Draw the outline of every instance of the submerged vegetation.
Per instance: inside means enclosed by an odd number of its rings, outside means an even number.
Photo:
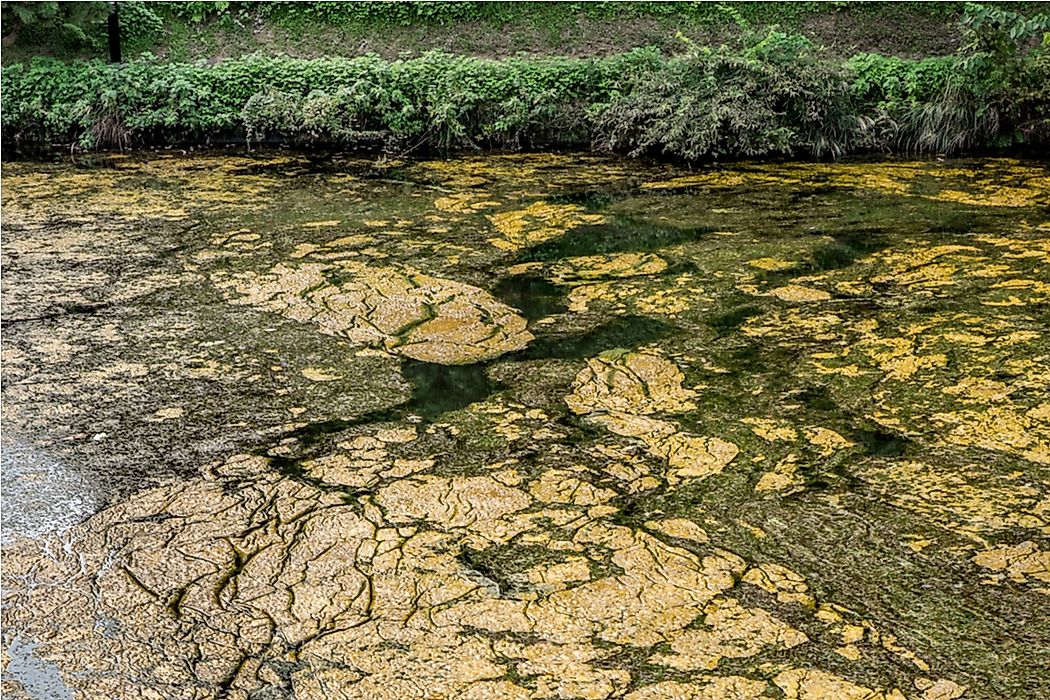
[[[789,155],[823,157],[870,151],[951,153],[1020,145],[1044,149],[1050,140],[1050,22],[1044,14],[1027,17],[1001,8],[971,6],[962,23],[967,45],[958,55],[915,59],[861,53],[844,61],[800,35],[779,30],[753,31],[742,17],[738,40],[716,47],[691,45],[671,56],[651,47],[599,58],[511,58],[497,60],[437,53],[393,61],[374,56],[308,59],[254,55],[207,64],[170,63],[147,57],[121,65],[41,59],[7,67],[3,74],[3,141],[20,152],[51,144],[74,144],[82,149],[269,141],[298,146],[379,147],[394,153],[422,150],[596,146],[604,150],[692,159]]]
[[[3,436],[23,448],[4,468],[4,495],[24,517],[3,550],[4,698],[35,688],[33,658],[80,700],[134,698],[632,700],[985,700],[1045,698],[1050,659],[1029,652],[1050,644],[1045,602],[1050,588],[1050,355],[1047,351],[1050,292],[1050,172],[1044,163],[1010,159],[752,164],[693,168],[582,155],[510,154],[420,161],[265,153],[254,156],[102,156],[57,163],[8,163],[4,167]],[[109,505],[62,491],[21,455],[41,451],[105,492]],[[41,495],[78,513],[67,531],[17,498]]]

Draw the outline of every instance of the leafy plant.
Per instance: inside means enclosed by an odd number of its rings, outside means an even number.
[[[815,156],[840,155],[852,148],[854,116],[844,72],[832,62],[823,60],[806,39],[773,29],[763,36],[748,35],[740,49],[695,47],[688,54],[667,60],[610,104],[600,117],[597,130],[599,145],[611,150],[626,148],[634,155],[656,152],[687,158],[784,154],[802,151]]]
[[[151,3],[143,2],[120,2],[118,8],[118,13],[121,32],[123,39],[134,46],[147,46],[153,43],[162,35],[164,28],[163,19],[151,8]]]
[[[89,45],[97,43],[105,36],[104,22],[109,12],[108,3],[96,2],[58,2],[54,0],[41,1],[0,2],[0,19],[4,36],[14,35],[23,37],[27,34],[39,38],[46,37],[52,44]]]
[[[1050,112],[1047,83],[1050,79],[1048,67],[1050,48],[1050,14],[1038,13],[1029,17],[991,5],[968,3],[961,23],[967,40],[959,61],[960,74],[966,77],[971,91],[980,96],[995,120],[1004,122],[998,139],[1025,141],[1036,135],[1046,136],[1050,129]]]
[[[48,59],[8,66],[0,75],[4,100],[2,131],[4,144],[21,150],[47,144],[75,144],[84,148],[205,142],[219,135],[257,142],[274,138],[291,145],[350,147],[379,145],[394,152],[422,149],[577,147],[591,144],[604,150],[692,159],[800,154],[824,158],[872,150],[948,152],[1014,143],[1043,144],[1050,142],[1048,111],[1050,56],[1045,43],[1018,52],[1016,78],[994,89],[981,79],[984,63],[965,64],[966,55],[913,60],[865,53],[843,62],[799,36],[775,28],[761,33],[744,33],[736,45],[711,48],[690,44],[683,54],[668,57],[652,47],[597,59],[555,58],[514,58],[499,60],[431,53],[413,59],[388,61],[374,55],[351,58],[299,59],[282,56],[251,55],[215,63],[166,63],[147,55],[121,65]]]

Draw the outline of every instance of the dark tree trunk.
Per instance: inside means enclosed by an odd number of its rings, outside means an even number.
[[[121,48],[120,29],[118,16],[117,3],[112,2],[108,20],[108,37],[110,60],[111,63],[122,63]]]

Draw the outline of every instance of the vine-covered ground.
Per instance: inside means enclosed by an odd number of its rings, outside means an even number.
[[[818,42],[848,54],[859,50],[911,56],[942,55],[960,47],[956,23],[967,9],[964,2],[898,2],[891,5],[863,2],[820,3],[734,2],[715,3],[609,2],[452,2],[436,3],[393,0],[389,2],[122,2],[118,8],[125,55],[137,56],[145,52],[175,61],[217,60],[259,52],[304,57],[378,54],[390,59],[437,50],[466,55],[508,57],[521,54],[561,56],[599,56],[651,45],[674,51],[692,42],[716,46],[736,36],[742,26],[763,30],[774,25],[813,36]],[[22,62],[40,54],[62,58],[106,58],[107,8],[73,8],[68,18],[42,12],[43,17],[19,23],[10,7],[4,7],[4,64]],[[1003,8],[1028,14],[1040,11],[1036,2],[1005,2]],[[62,20],[78,20],[81,33],[64,24]]]
[[[81,164],[10,163],[3,174],[4,694],[12,698],[612,698],[973,699],[1050,697],[1046,606],[1050,585],[1050,318],[1050,172],[1044,164],[1003,159],[740,165],[696,170],[578,155],[519,155],[412,161],[262,155],[254,157],[109,157]]]

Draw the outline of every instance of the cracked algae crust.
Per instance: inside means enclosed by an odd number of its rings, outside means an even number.
[[[21,164],[5,166],[4,316],[4,418],[72,461],[135,442],[119,459],[148,465],[179,462],[181,480],[158,472],[67,533],[15,540],[4,547],[4,640],[29,639],[79,698],[721,698],[951,699],[1032,696],[1046,666],[1017,651],[1046,644],[1046,624],[1034,614],[1047,596],[1050,436],[1045,309],[1050,291],[1045,167],[1017,162],[745,165],[701,174],[572,156],[489,156],[417,163],[342,163],[320,178],[302,158],[161,158],[97,169]],[[405,393],[474,394],[454,373],[419,388],[395,355],[484,372],[492,392],[438,416],[417,416]],[[565,302],[529,330],[522,314],[484,290],[523,272],[546,279]],[[556,351],[522,359],[534,333]],[[625,212],[645,223],[618,242]],[[19,682],[5,673],[4,692],[18,698]],[[382,426],[354,422],[375,407]],[[634,315],[660,318],[633,328]]]
[[[692,400],[696,396],[695,392],[682,386],[684,375],[675,364],[656,351],[633,352],[611,351],[605,355],[588,360],[587,367],[578,374],[574,383],[574,392],[565,400],[570,409],[577,414],[605,411],[641,414],[648,414],[664,412],[679,413],[696,408]]]
[[[702,478],[721,472],[740,452],[735,444],[717,437],[706,437],[689,434],[674,423],[650,417],[654,413],[679,413],[695,409],[695,392],[682,386],[684,376],[674,363],[659,353],[652,351],[632,352],[617,350],[589,360],[586,368],[580,371],[573,384],[573,391],[565,400],[571,411],[616,434],[641,440],[654,455],[666,461],[669,468],[667,478],[672,484],[687,478]]]
[[[410,268],[398,269],[346,262],[339,264],[308,263],[294,264],[280,263],[266,273],[241,273],[232,279],[216,279],[217,286],[229,292],[232,303],[254,306],[279,313],[297,321],[314,324],[324,333],[347,338],[356,343],[387,349],[417,360],[442,364],[467,364],[487,360],[524,347],[532,338],[521,316],[483,291],[472,286],[423,274]]]
[[[210,697],[205,687],[217,684],[242,697],[266,687],[285,687],[297,697],[394,698],[475,697],[486,688],[529,698],[611,697],[629,686],[632,673],[604,663],[621,650],[669,645],[650,659],[684,672],[716,669],[722,659],[742,659],[776,648],[784,652],[812,644],[807,636],[764,609],[746,607],[725,594],[747,580],[775,590],[805,591],[804,582],[784,567],[768,566],[751,574],[744,559],[716,547],[700,555],[589,513],[588,507],[536,500],[526,488],[507,486],[487,476],[394,478],[355,502],[275,474],[264,457],[235,457],[189,482],[146,491],[74,528],[65,543],[22,541],[5,556],[6,598],[16,623],[39,640],[39,656],[64,666],[91,657],[90,669],[65,678],[83,698],[120,697],[129,679],[164,698]],[[576,553],[555,577],[566,583],[543,595],[510,596],[458,553],[501,546],[524,536]],[[760,678],[700,676],[696,682],[643,686],[632,697],[658,697],[677,688],[687,697],[726,697],[767,686]],[[877,693],[822,671],[784,671],[774,682],[798,697],[831,697],[830,692]],[[566,524],[555,537],[543,527],[552,516]],[[589,562],[612,566],[602,575],[582,563]]]

